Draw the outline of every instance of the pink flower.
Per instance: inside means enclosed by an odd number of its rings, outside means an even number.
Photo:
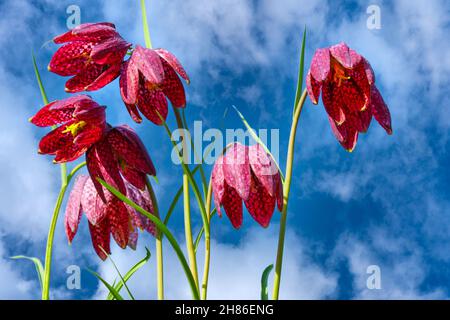
[[[105,111],[105,107],[99,105],[88,96],[84,95],[80,95],[65,99],[51,102],[39,110],[34,116],[30,118],[30,122],[38,126],[43,127],[61,125],[42,138],[39,144],[39,153],[55,155],[54,163],[66,162],[75,160],[88,150],[92,145],[101,139],[106,129]]]
[[[66,43],[56,51],[51,60],[48,67],[50,71],[62,76],[74,76],[66,82],[66,86],[65,90],[69,92],[92,91],[100,89],[118,77],[123,59],[127,51],[131,44],[127,42],[117,33],[113,24],[109,23],[86,23],[80,25],[69,31],[54,38],[54,42],[58,44]]]
[[[317,104],[321,92],[324,106],[328,114],[332,130],[340,144],[349,151],[354,150],[358,137],[358,133],[367,132],[373,115],[388,134],[392,134],[391,118],[389,110],[376,86],[374,73],[368,61],[344,43],[330,47],[316,50],[306,80],[307,91],[313,103]]]
[[[135,132],[129,126],[123,125],[112,128],[108,128],[103,138],[95,144],[87,151],[86,156],[87,168],[101,199],[105,202],[107,201],[101,185],[96,178],[100,178],[123,193],[126,193],[124,178],[135,187],[144,191],[146,184],[146,175],[155,175],[156,171],[150,157],[147,152],[142,142]]]
[[[218,158],[214,166],[212,174],[212,187],[214,194],[214,201],[218,214],[221,215],[221,207],[222,205],[234,228],[238,228],[242,225],[243,211],[242,200],[248,211],[257,222],[264,227],[268,227],[275,208],[275,203],[277,203],[278,208],[281,212],[283,205],[283,197],[282,184],[279,172],[271,158],[259,144],[248,147],[242,145],[238,143],[234,143],[227,150],[225,155]]]
[[[140,46],[136,46],[130,59],[124,63],[120,77],[120,90],[122,98],[131,116],[135,122],[140,123],[142,120],[140,112],[148,119],[159,126],[164,122],[160,118],[166,119],[168,112],[168,104],[166,98],[167,97],[175,108],[184,108],[186,104],[186,98],[183,85],[178,76],[177,73],[189,84],[189,78],[182,66],[175,56],[169,52],[163,49],[147,49]]]
[[[76,235],[83,211],[88,220],[91,237],[94,249],[99,257],[103,260],[107,259],[107,254],[111,254],[110,245],[110,233],[118,245],[123,249],[128,246],[135,250],[138,237],[138,229],[147,231],[155,236],[156,232],[154,224],[147,218],[111,194],[106,189],[102,192],[107,195],[107,199],[106,203],[103,202],[94,185],[92,179],[84,175],[79,175],[76,179],[68,199],[64,220],[66,234],[70,244]],[[149,196],[147,189],[139,190],[129,183],[125,182],[127,196],[137,204],[149,212],[153,213],[153,205]]]

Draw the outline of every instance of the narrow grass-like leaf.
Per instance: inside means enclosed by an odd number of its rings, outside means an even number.
[[[162,223],[160,219],[144,209],[128,198],[118,190],[101,179],[97,177],[97,181],[98,181],[108,190],[112,193],[123,202],[127,204],[133,208],[153,222],[158,229],[164,234],[175,251],[180,262],[182,266],[188,280],[194,299],[198,300],[200,298],[198,290],[188,264],[184,255],[177,241],[168,228]]]
[[[250,125],[243,115],[237,108],[236,106],[232,105],[232,106],[235,110],[240,118],[244,125],[247,129],[252,137],[257,143],[261,145],[267,154],[269,154],[277,167],[280,174],[282,180],[284,181],[284,176],[282,171],[281,170],[279,165],[275,159],[270,151],[264,143],[259,137],[255,131]]]
[[[146,246],[146,256],[141,260],[134,265],[125,275],[121,281],[116,284],[114,282],[113,286],[114,288],[117,292],[121,292],[120,291],[124,285],[134,274],[136,272],[150,260],[151,254],[148,248]],[[114,298],[113,294],[110,292],[107,297],[107,300],[113,300]]]
[[[126,289],[128,294],[132,300],[136,300],[135,299],[128,287],[125,280],[124,279],[117,266],[114,261],[111,257],[107,252],[107,251],[102,248],[101,248],[105,255],[106,255],[113,265],[122,282]],[[114,282],[112,286],[113,288],[114,286]]]
[[[42,281],[44,274],[44,269],[42,264],[39,258],[26,256],[22,255],[16,255],[18,256],[9,257],[12,259],[16,259],[16,260],[20,259],[24,259],[32,261],[34,263],[38,277],[41,288],[42,290]]]
[[[262,274],[261,279],[261,300],[268,300],[268,278],[274,266],[272,265],[274,264],[270,264],[270,265],[266,267]]]
[[[303,34],[301,51],[300,56],[299,66],[299,70],[297,82],[297,86],[295,98],[293,114],[295,114],[296,109],[302,93],[303,88],[304,68],[305,45],[306,37],[306,26],[305,26]]]
[[[46,92],[42,82],[41,77],[39,72],[34,54],[32,52],[32,56],[33,66],[36,78],[44,104],[48,104],[49,103],[48,98],[46,94]]]
[[[103,283],[105,286],[110,292],[114,297],[117,300],[124,300],[123,298],[116,289],[105,280],[96,272],[92,270],[88,269],[87,270]]]

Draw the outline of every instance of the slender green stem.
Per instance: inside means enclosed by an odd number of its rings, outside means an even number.
[[[183,193],[184,215],[185,236],[186,240],[186,247],[188,254],[190,264],[190,268],[195,280],[198,289],[198,271],[195,251],[193,242],[191,222],[190,202],[189,189],[189,181],[187,173],[184,172],[182,177],[183,181]],[[179,112],[176,108],[173,108],[177,123],[178,127],[181,131],[182,145],[182,157],[184,160],[187,150],[187,138],[184,133],[184,124]]]
[[[146,11],[145,0],[141,0],[140,2],[141,6],[142,15],[143,33],[144,31],[145,44],[147,48],[152,48],[152,46],[149,29],[148,24],[147,15]]]
[[[205,251],[204,264],[203,277],[201,291],[201,299],[206,301],[207,295],[207,291],[209,275],[210,261],[210,220],[211,216],[209,213],[211,209],[212,188],[212,184],[210,180],[207,193],[206,202],[206,209],[208,213],[208,225],[204,226],[205,234]]]
[[[161,221],[159,217],[155,216],[138,205],[132,201],[123,194],[118,190],[111,186],[101,179],[97,178],[100,183],[112,193],[122,201],[130,206],[146,217],[153,222],[158,229],[164,234],[171,245],[175,251],[179,260],[184,271],[190,286],[194,300],[200,300],[200,295],[195,283],[194,279],[182,250],[181,249],[177,241],[173,235],[170,231]]]
[[[67,188],[67,184],[63,184],[61,187],[54,210],[48,234],[46,247],[45,262],[43,283],[42,290],[42,300],[49,300],[50,276],[51,268],[51,264],[53,245],[54,234],[59,214],[64,197]]]
[[[162,237],[162,233],[158,229],[156,237],[156,249],[157,271],[157,290],[158,300],[164,300],[164,286],[163,263],[163,256]],[[149,194],[152,202],[153,208],[153,214],[159,218],[159,208],[157,199],[150,181],[146,177],[146,183]]]
[[[185,230],[186,246],[188,254],[190,264],[190,268],[197,286],[198,288],[198,271],[196,257],[193,240],[191,224],[190,200],[189,191],[189,183],[187,175],[183,173],[183,193],[184,215],[184,222]]]
[[[278,301],[279,295],[283,256],[286,227],[288,203],[291,183],[294,155],[295,140],[298,123],[307,94],[306,90],[304,90],[300,98],[294,114],[290,133],[287,157],[285,175],[285,179],[283,187],[283,209],[281,215],[279,236],[278,243],[276,263],[275,270],[273,292],[273,299]]]

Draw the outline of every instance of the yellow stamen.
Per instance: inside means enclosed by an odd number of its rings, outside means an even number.
[[[70,132],[74,138],[78,133],[79,131],[85,127],[86,123],[85,121],[80,121],[75,123],[65,127],[67,128],[61,133],[65,133]]]
[[[333,75],[333,80],[338,83],[338,86],[341,86],[342,82],[342,80],[348,80],[352,77],[346,75],[346,69],[338,62],[333,59],[331,61],[331,66],[334,72]]]

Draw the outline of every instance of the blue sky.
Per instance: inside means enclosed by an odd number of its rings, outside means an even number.
[[[204,128],[241,128],[242,124],[231,108],[223,119],[224,110],[235,104],[255,128],[280,129],[281,151],[286,149],[295,85],[301,33],[305,24],[308,28],[306,53],[307,67],[315,49],[344,41],[367,58],[375,71],[377,84],[391,110],[394,134],[389,137],[375,121],[367,134],[361,135],[354,153],[346,153],[333,137],[322,105],[314,106],[308,101],[303,112],[297,137],[294,177],[288,216],[288,228],[281,294],[285,299],[364,299],[447,298],[450,294],[450,236],[449,150],[448,87],[450,83],[450,44],[446,40],[450,27],[450,7],[446,1],[334,1],[286,0],[282,1],[202,0],[167,1],[152,0],[147,3],[153,45],[171,50],[182,61],[192,80],[187,89],[188,105],[186,112],[189,121],[202,120]],[[81,8],[81,22],[112,21],[127,41],[143,44],[138,1],[46,1],[0,1],[0,53],[1,132],[0,137],[1,206],[0,213],[0,298],[39,299],[39,285],[32,265],[23,261],[11,261],[8,257],[19,253],[43,258],[47,229],[59,186],[59,168],[51,164],[51,158],[37,155],[37,143],[45,130],[33,127],[26,121],[42,104],[32,69],[30,51],[35,53],[49,97],[53,99],[64,98],[64,79],[46,71],[45,67],[57,46],[46,41],[66,30],[66,8],[73,3]],[[210,298],[259,298],[259,276],[264,268],[275,260],[279,215],[276,211],[269,229],[262,229],[245,213],[243,228],[236,232],[226,218],[214,219],[212,227],[213,245],[210,291]],[[61,222],[56,231],[52,294],[54,298],[103,299],[106,291],[85,269],[95,269],[111,281],[116,274],[109,262],[101,262],[93,253],[85,219],[72,246],[68,246]],[[123,107],[116,81],[92,96],[107,107],[108,121],[113,124],[125,123],[133,126],[142,137],[156,165],[160,182],[155,189],[164,213],[178,187],[180,168],[171,163],[169,143],[163,129],[148,122],[134,125]],[[189,298],[189,290],[172,250],[166,245],[166,289],[168,298]],[[139,298],[156,298],[154,260],[150,260],[129,284]],[[153,251],[154,241],[150,236],[141,236],[136,253],[113,247],[113,258],[123,272],[145,255],[144,245]],[[74,263],[82,269],[81,290],[67,290],[66,285],[66,267]],[[381,270],[382,290],[369,290],[366,286],[368,265],[378,265]],[[368,30],[366,8],[374,3],[381,8],[381,30]],[[180,206],[169,226],[183,242],[182,215]],[[197,213],[193,218],[196,231],[202,221]],[[280,160],[284,167],[285,158],[282,151]],[[174,118],[171,114],[168,120],[173,127]]]

